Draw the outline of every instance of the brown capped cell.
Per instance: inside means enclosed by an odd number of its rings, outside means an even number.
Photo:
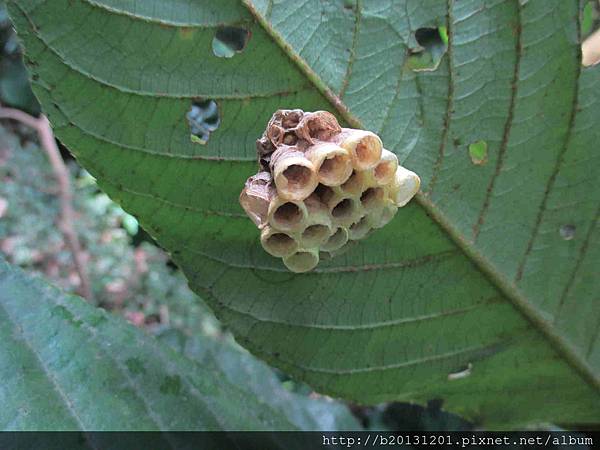
[[[262,171],[251,177],[247,180],[245,186],[240,195],[239,200],[240,204],[247,214],[257,227],[263,228],[267,221],[269,205],[275,194],[275,190],[272,182],[272,178],[269,172]]]
[[[272,153],[274,152],[276,148],[267,137],[268,136],[264,135],[256,141],[256,145],[257,157],[260,169],[264,171],[270,172],[270,161]]]
[[[276,124],[271,124],[267,130],[267,137],[272,144],[276,147],[282,144],[285,133],[285,130],[280,126]]]
[[[273,115],[272,121],[277,123],[281,126],[286,130],[288,130],[296,128],[302,119],[305,114],[303,110],[299,109],[293,109],[291,110],[279,110]]]
[[[303,110],[297,109],[292,110],[284,110],[281,119],[281,124],[285,130],[295,130],[298,126],[305,114]]]
[[[310,113],[304,113],[302,119],[296,128],[296,133],[298,137],[312,144],[314,144],[316,140],[328,141],[340,133],[342,129],[334,115],[326,111],[318,111]]]

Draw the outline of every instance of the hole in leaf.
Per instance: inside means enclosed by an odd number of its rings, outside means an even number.
[[[209,138],[211,133],[218,129],[220,121],[217,103],[213,100],[202,100],[193,102],[191,107],[186,116],[190,130],[192,142],[203,144],[206,144]]]
[[[581,49],[582,51],[582,66],[587,67],[594,66],[600,63],[600,2],[596,0],[586,0],[584,5],[580,10],[580,24],[581,36],[583,41]]]
[[[250,32],[244,28],[232,27],[224,27],[219,28],[216,32],[212,42],[212,49],[215,56],[223,58],[232,58],[235,54],[244,50],[250,37]]]
[[[450,381],[465,378],[471,375],[473,366],[472,367],[472,363],[468,363],[466,367],[464,367],[457,371],[452,373],[448,374],[448,380]]]
[[[343,5],[344,9],[351,10],[355,10],[356,6],[355,0],[344,0],[343,3]]]
[[[407,67],[414,71],[431,71],[436,70],[443,56],[447,50],[448,40],[448,36],[446,27],[439,27],[437,28],[420,28],[415,31],[415,36],[418,46],[409,50],[409,54],[407,60]]]
[[[596,0],[587,0],[584,6],[581,10],[580,25],[581,23],[581,34],[583,38],[584,38],[591,34],[594,30],[599,28],[600,24],[600,3]]]
[[[476,165],[483,165],[487,162],[488,154],[488,146],[487,141],[481,140],[476,142],[469,145],[469,154],[472,162]]]
[[[560,236],[565,240],[572,240],[575,236],[576,228],[575,226],[570,224],[566,224],[566,225],[561,226],[559,230]]]

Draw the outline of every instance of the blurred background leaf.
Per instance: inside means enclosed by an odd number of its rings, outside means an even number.
[[[346,408],[330,400],[309,398],[286,392],[265,365],[224,343],[218,343],[197,334],[194,339],[194,354],[202,353],[196,364],[119,318],[93,307],[80,298],[63,294],[58,289],[11,266],[0,256],[0,334],[3,344],[0,348],[1,401],[0,430],[163,430],[351,430],[360,427]]]

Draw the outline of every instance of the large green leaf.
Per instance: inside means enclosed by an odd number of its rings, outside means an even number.
[[[358,429],[359,425],[346,408],[330,401],[314,400],[286,392],[269,369],[249,356],[205,337],[195,337],[196,354],[200,349],[206,354],[200,364],[191,361],[122,320],[90,305],[80,298],[65,295],[41,280],[29,277],[19,269],[12,268],[0,257],[0,386],[0,430],[164,430],[313,430]]]
[[[205,297],[218,316],[252,352],[326,393],[362,401],[445,399],[445,407],[484,423],[504,423],[531,420],[594,421],[600,417],[600,327],[598,217],[600,166],[595,146],[600,139],[600,69],[580,69],[579,2],[575,0],[466,0],[330,1],[306,0],[258,1],[144,0],[20,0],[10,2],[10,11],[25,45],[34,87],[59,136],[108,193],[141,221],[182,267],[195,290]],[[363,126],[381,134],[384,144],[423,179],[423,192],[386,227],[349,252],[306,274],[294,275],[259,248],[257,230],[242,212],[236,199],[246,177],[255,172],[254,143],[273,111],[279,108],[329,109],[350,125]],[[217,100],[222,124],[205,146],[192,142],[184,115],[195,97]],[[434,70],[413,71],[417,29],[445,27],[449,47]],[[244,27],[252,33],[246,49],[230,58],[219,58],[212,54],[212,38],[220,25]],[[488,157],[470,160],[469,145],[485,141]]]

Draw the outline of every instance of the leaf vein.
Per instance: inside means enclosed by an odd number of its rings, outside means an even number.
[[[355,22],[353,31],[352,44],[350,51],[350,55],[346,71],[342,80],[341,88],[339,94],[338,93],[339,98],[343,98],[347,89],[352,72],[354,63],[356,59],[356,50],[359,32],[361,23],[362,15],[362,0],[356,0],[356,8],[354,12],[355,18]]]
[[[453,53],[454,41],[454,27],[452,9],[454,0],[446,0],[447,10],[446,24],[448,41],[446,54],[448,61],[448,95],[446,112],[445,112],[442,132],[438,155],[434,164],[433,172],[428,186],[427,195],[432,196],[443,163],[449,131],[452,119],[454,105],[455,77],[455,73]]]
[[[572,96],[570,116],[568,122],[568,127],[562,147],[559,153],[553,170],[547,182],[541,203],[538,210],[532,233],[523,256],[519,264],[514,281],[517,285],[522,278],[524,269],[535,240],[539,232],[547,206],[549,196],[553,189],[558,174],[563,163],[571,141],[571,137],[573,133],[579,98],[579,88],[582,70],[581,55],[579,55],[576,67],[576,73],[574,85],[574,91]],[[579,15],[577,17],[577,29],[580,30]]]
[[[476,242],[483,224],[485,216],[489,207],[492,193],[494,189],[496,181],[501,171],[504,161],[505,155],[507,150],[515,113],[521,62],[523,55],[521,5],[520,0],[516,0],[518,16],[515,43],[516,58],[515,62],[511,87],[511,95],[509,103],[509,107],[502,138],[497,158],[495,170],[487,186],[485,198],[476,222],[473,227],[473,240]]]

